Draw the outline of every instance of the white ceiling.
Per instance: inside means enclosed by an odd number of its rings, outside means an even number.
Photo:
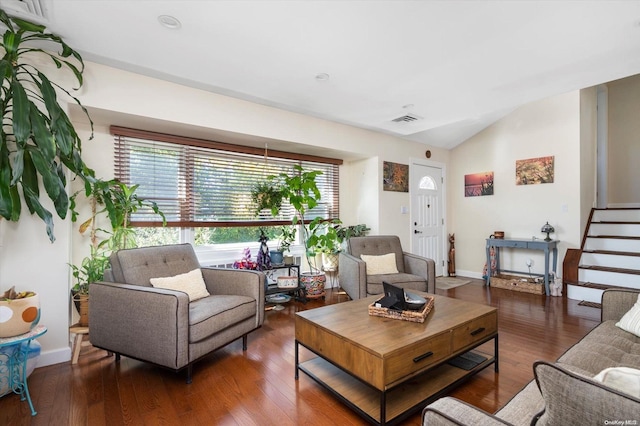
[[[0,0],[0,5],[10,12],[18,6],[41,7],[45,24],[89,60],[215,92],[393,135],[434,146],[452,148],[515,108],[532,101],[640,73],[640,1],[289,1],[13,0]],[[159,24],[158,15],[170,15],[180,20],[181,29],[168,29]],[[391,120],[406,114],[419,117],[415,122],[397,124]],[[317,81],[317,73],[328,73],[328,81]]]

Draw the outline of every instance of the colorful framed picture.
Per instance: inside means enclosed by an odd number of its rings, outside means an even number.
[[[465,197],[483,196],[492,195],[494,194],[494,174],[493,170],[488,172],[484,172],[465,175]]]
[[[527,185],[549,183],[554,183],[554,156],[547,156],[516,161],[516,185]]]
[[[407,165],[384,161],[383,164],[383,190],[388,191],[405,192],[409,192],[409,166]]]

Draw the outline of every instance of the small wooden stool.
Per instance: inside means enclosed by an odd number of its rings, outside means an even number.
[[[83,342],[83,336],[89,334],[89,326],[81,326],[78,324],[73,324],[69,329],[70,333],[76,334],[73,341],[72,356],[72,364],[77,364],[80,352],[82,346],[91,346],[90,342]]]

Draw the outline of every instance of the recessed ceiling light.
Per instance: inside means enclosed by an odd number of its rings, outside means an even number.
[[[329,74],[325,73],[318,73],[315,77],[316,80],[319,81],[323,82],[328,81],[330,77]]]
[[[168,15],[161,15],[157,17],[160,24],[167,28],[172,29],[177,29],[181,28],[181,22],[176,18],[172,16]]]
[[[402,108],[405,109],[410,109],[414,107],[416,105],[412,104],[405,104],[407,105],[403,105]]]

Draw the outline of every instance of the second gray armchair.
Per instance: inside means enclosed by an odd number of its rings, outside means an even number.
[[[426,292],[435,293],[435,264],[434,260],[414,255],[403,251],[399,237],[395,236],[365,236],[350,238],[347,243],[347,250],[340,253],[339,264],[339,280],[340,286],[353,300],[363,298],[375,294],[383,294],[382,282],[385,281],[402,288]],[[371,274],[371,272],[389,272],[384,270],[374,271],[370,266],[370,274],[367,276],[367,265],[361,256],[371,256],[368,261],[382,259],[385,254],[395,259],[395,270],[391,273],[379,273]]]

